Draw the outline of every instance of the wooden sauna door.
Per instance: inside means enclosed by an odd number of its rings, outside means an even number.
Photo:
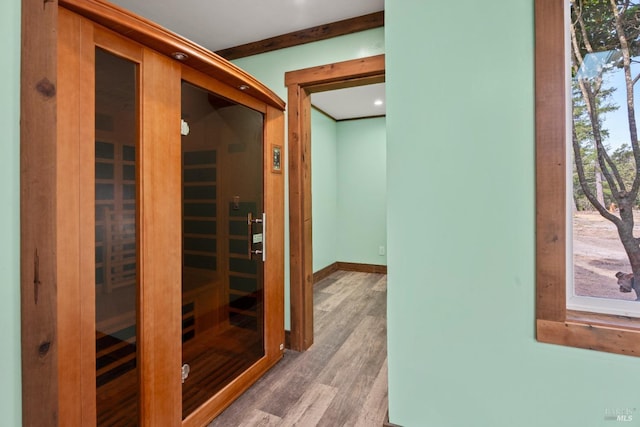
[[[263,219],[263,160],[264,114],[185,81],[182,85],[182,140],[183,256],[182,309],[183,315],[182,359],[184,368],[183,399],[183,414],[185,418],[265,356],[264,329],[264,262],[266,258]]]
[[[278,123],[272,115],[273,110],[232,88],[187,67],[183,67],[181,88],[182,252],[182,361],[183,365],[182,410],[185,425],[201,425],[216,414],[236,396],[258,378],[281,356],[283,347],[282,300],[282,201],[282,170],[273,168],[273,152],[281,149],[270,143],[271,134],[268,127]]]
[[[58,333],[62,338],[59,345],[60,420],[63,425],[156,426],[198,426],[207,423],[281,358],[284,345],[283,296],[283,183],[280,159],[283,130],[282,112],[137,43],[131,41],[61,7],[58,16],[58,88],[59,98],[57,178],[58,252],[63,255],[58,263]],[[218,128],[197,119],[201,106],[209,106]],[[189,364],[192,371],[182,384],[183,364]],[[209,368],[218,360],[218,370]]]

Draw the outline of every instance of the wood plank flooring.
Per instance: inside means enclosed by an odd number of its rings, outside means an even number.
[[[256,426],[333,426],[379,427],[383,425],[387,409],[386,285],[386,275],[367,273],[337,271],[316,284],[314,288],[314,300],[315,334],[314,344],[308,351],[301,353],[287,350],[282,361],[278,364],[211,423],[209,427]]]

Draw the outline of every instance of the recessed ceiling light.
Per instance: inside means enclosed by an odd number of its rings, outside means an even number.
[[[245,91],[251,88],[249,87],[251,86],[244,84],[243,84],[238,87],[238,88],[243,91]]]
[[[374,101],[374,105],[377,106],[382,106],[383,104],[383,100],[379,99],[378,99]]]
[[[174,52],[170,55],[175,59],[181,61],[185,61],[187,58],[188,60],[188,55],[186,53],[180,52]]]

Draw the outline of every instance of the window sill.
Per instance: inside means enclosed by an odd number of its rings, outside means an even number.
[[[567,310],[565,322],[537,319],[537,340],[542,342],[608,352],[625,355],[640,356],[640,319],[621,316]]]

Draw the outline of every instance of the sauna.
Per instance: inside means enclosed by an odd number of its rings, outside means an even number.
[[[210,52],[114,5],[96,0],[60,0],[56,12],[57,82],[55,132],[55,191],[47,194],[54,203],[56,295],[45,303],[54,311],[57,359],[49,374],[56,378],[51,395],[25,397],[53,401],[59,425],[106,426],[200,426],[209,422],[280,359],[284,350],[283,251],[283,173],[280,159],[284,136],[283,101],[254,78]],[[31,376],[29,359],[22,360],[26,385],[40,380]],[[38,222],[51,219],[26,212],[22,220]],[[34,408],[46,415],[47,406],[35,403]],[[25,416],[38,420],[37,412]]]

